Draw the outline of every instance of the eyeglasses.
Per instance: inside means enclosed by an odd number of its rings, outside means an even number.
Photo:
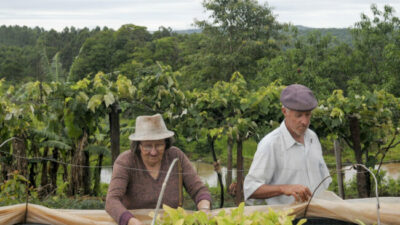
[[[161,143],[163,144],[140,144],[142,147],[143,151],[148,152],[152,151],[154,147],[156,151],[160,151],[164,150],[165,146],[165,143]]]

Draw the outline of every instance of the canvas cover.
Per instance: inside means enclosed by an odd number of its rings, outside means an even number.
[[[113,220],[104,210],[81,210],[53,209],[33,204],[19,204],[8,206],[0,207],[0,224],[5,225],[10,225],[23,222],[32,223],[62,225],[69,224],[92,225],[113,225],[117,224]],[[334,219],[356,223],[356,219],[362,221],[366,224],[377,224],[376,198],[363,199],[341,200],[338,196],[331,192],[325,192],[320,196],[312,200],[308,208],[306,217],[321,217]],[[380,199],[380,212],[381,224],[393,225],[400,224],[400,197],[386,197]],[[251,213],[255,211],[266,211],[270,208],[277,210],[287,210],[291,209],[297,217],[303,217],[307,203],[301,203],[285,206],[245,206],[245,213]],[[152,219],[149,215],[152,209],[131,210],[137,218],[146,224],[150,224]],[[222,209],[217,209],[210,211],[214,216]],[[233,208],[223,208],[228,212]]]

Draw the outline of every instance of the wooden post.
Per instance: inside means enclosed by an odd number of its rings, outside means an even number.
[[[338,140],[334,140],[334,148],[336,160],[337,179],[338,184],[339,196],[343,199],[345,199],[345,197],[343,181],[342,163],[341,156],[341,150],[340,143]]]
[[[117,101],[111,105],[111,110],[109,114],[110,129],[111,147],[112,165],[113,165],[120,152],[120,125],[119,114],[121,113],[121,109]]]
[[[228,136],[227,145],[227,165],[227,170],[226,181],[227,193],[232,181],[232,176],[233,172],[232,171],[233,165],[232,156],[233,142],[233,138],[232,138]]]
[[[235,201],[236,205],[240,205],[239,204],[244,201],[243,186],[244,179],[243,162],[243,157],[242,153],[243,147],[243,142],[239,137],[237,140],[237,181],[236,192]]]

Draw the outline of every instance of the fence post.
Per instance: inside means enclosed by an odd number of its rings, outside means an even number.
[[[334,148],[336,161],[337,179],[338,184],[339,196],[343,199],[345,199],[345,197],[343,181],[342,163],[341,156],[341,151],[342,151],[339,140],[335,139],[337,140],[334,140]]]

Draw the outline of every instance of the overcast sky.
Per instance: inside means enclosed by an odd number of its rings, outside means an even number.
[[[0,0],[0,25],[25,25],[31,27],[39,26],[48,30],[52,28],[59,31],[66,27],[73,26],[77,28],[86,27],[90,28],[106,26],[117,30],[123,24],[132,24],[145,26],[151,31],[157,30],[161,26],[174,28],[174,30],[191,29],[195,18],[201,20],[206,19],[207,15],[202,6],[202,0]],[[385,4],[392,6],[396,11],[395,15],[400,18],[400,0],[298,0],[259,0],[260,5],[267,2],[279,22],[289,22],[293,24],[319,28],[327,28],[331,27],[340,28],[353,26],[355,22],[359,21],[361,12],[371,16],[370,9],[371,3],[376,3],[381,11]]]

